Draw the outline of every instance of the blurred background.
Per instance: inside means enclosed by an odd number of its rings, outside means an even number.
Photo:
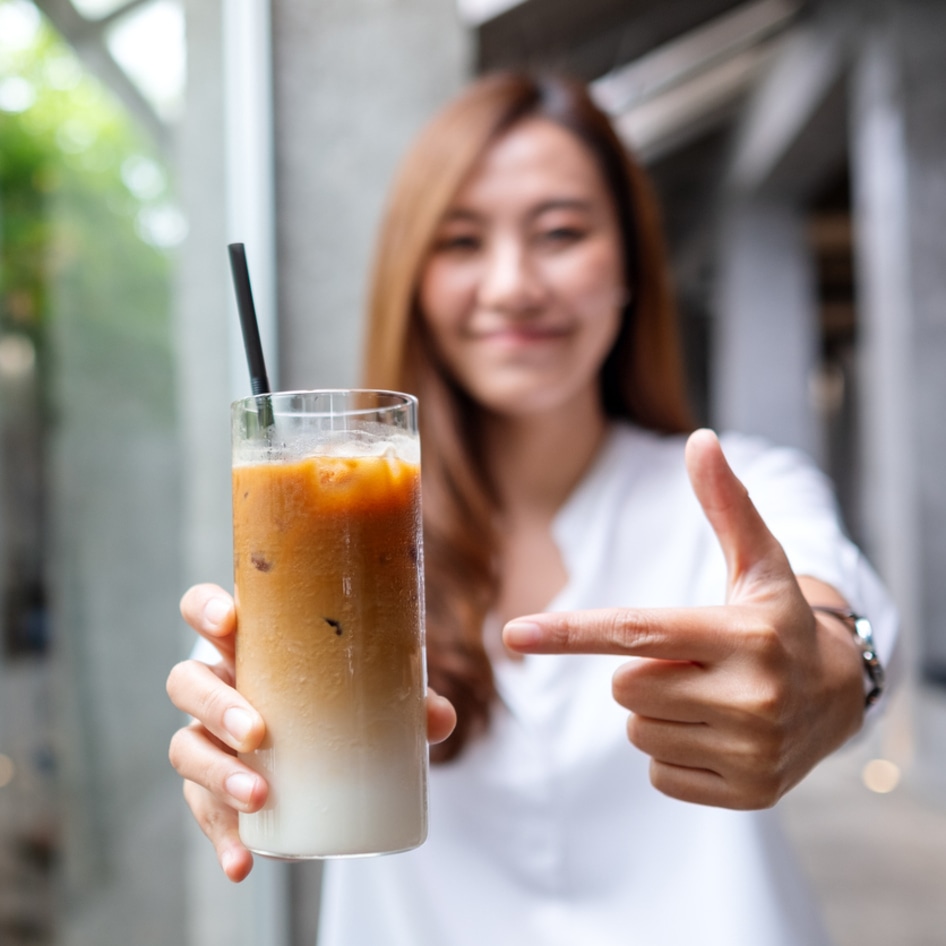
[[[936,0],[111,0],[0,0],[0,944],[66,946],[312,946],[318,906],[318,868],[261,864],[245,884],[230,888],[186,811],[165,751],[179,720],[163,692],[168,669],[192,644],[176,610],[181,591],[196,579],[230,584],[228,402],[248,391],[224,247],[245,241],[274,382],[287,389],[355,383],[365,274],[387,182],[403,149],[424,119],[473,74],[509,64],[544,64],[582,75],[652,172],[662,201],[682,307],[693,397],[703,422],[755,432],[807,450],[834,478],[850,529],[892,588],[905,620],[898,690],[881,725],[823,765],[780,805],[841,946],[942,946],[946,941],[946,429],[946,36],[946,4]]]

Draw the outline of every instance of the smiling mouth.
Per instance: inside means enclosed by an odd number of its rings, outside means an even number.
[[[496,329],[477,333],[473,336],[477,341],[516,343],[525,344],[531,342],[553,341],[565,338],[571,334],[568,328],[561,326],[511,325]]]

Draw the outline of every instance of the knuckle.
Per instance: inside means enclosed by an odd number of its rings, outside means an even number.
[[[645,612],[625,608],[612,610],[607,615],[605,630],[608,639],[617,649],[628,649],[632,647],[644,647],[663,639],[663,632]]]
[[[214,823],[225,816],[236,817],[236,808],[244,808],[229,797],[225,785],[228,776],[232,774],[234,757],[222,750],[207,756],[188,756],[177,768],[184,781],[184,796],[198,822]]]
[[[779,726],[785,704],[785,689],[779,680],[767,677],[756,680],[747,696],[743,709],[746,714],[759,725],[771,730]]]
[[[173,666],[168,675],[166,683],[166,692],[173,702],[176,694],[181,690],[189,673],[191,661],[180,661]]]
[[[197,695],[195,708],[193,714],[212,730],[217,731],[221,728],[224,713],[233,703],[232,697],[233,693],[232,689],[221,681],[205,688]]]
[[[760,809],[773,807],[782,796],[785,783],[784,772],[786,761],[785,740],[782,733],[772,732],[767,738],[747,739],[737,746],[730,746],[729,758],[732,777],[745,808]]]
[[[714,794],[710,794],[705,785],[697,785],[685,778],[681,778],[680,774],[675,767],[665,765],[655,759],[651,759],[649,769],[649,779],[653,787],[667,797],[686,802],[702,804],[722,804],[721,800]]]
[[[749,656],[744,665],[745,676],[737,708],[747,718],[769,726],[780,725],[789,702],[790,692],[791,658],[778,632],[771,625],[755,626],[745,637],[743,646]]]
[[[769,620],[758,620],[743,631],[741,638],[742,646],[750,648],[756,659],[766,665],[777,664],[782,658],[785,651],[781,636],[777,628]]]
[[[204,816],[204,812],[208,805],[208,802],[212,797],[207,789],[197,782],[190,779],[183,778],[183,794],[186,802],[195,820],[201,825]]]
[[[647,755],[652,755],[655,747],[648,735],[648,727],[645,721],[632,712],[628,717],[626,725],[626,733],[628,741],[639,750]]]
[[[179,730],[173,734],[170,742],[168,752],[168,756],[170,764],[176,771],[180,772],[182,767],[185,750],[182,743],[186,738],[186,730]]]
[[[557,633],[561,644],[564,649],[569,650],[579,649],[582,647],[583,635],[583,629],[579,618],[569,615],[564,620],[558,629]]]
[[[219,822],[219,813],[212,803],[212,796],[201,786],[194,782],[185,780],[183,787],[183,794],[194,819],[201,830],[212,842],[215,838],[215,824]]]
[[[744,795],[746,809],[760,810],[773,808],[779,800],[782,794],[781,785],[781,780],[773,774],[758,779],[750,785]]]
[[[233,814],[218,804],[207,804],[206,799],[210,796],[205,796],[205,803],[201,805],[195,816],[202,831],[211,841],[215,841],[221,836],[225,834]]]
[[[774,778],[782,762],[782,754],[778,740],[766,739],[768,740],[747,740],[740,749],[734,752],[732,757],[737,771],[741,772],[743,778],[752,783],[763,787]]]
[[[738,718],[734,722],[733,732],[735,745],[732,750],[732,759],[747,772],[768,772],[778,768],[786,753],[788,738],[787,708],[782,686],[770,683],[763,683],[756,686],[751,694],[744,698],[736,710]]]
[[[619,705],[629,710],[634,708],[633,666],[621,665],[612,676],[611,687],[612,697]]]
[[[626,639],[626,613],[622,610],[608,614],[604,628],[607,640],[618,645],[622,645]]]
[[[207,585],[199,584],[187,589],[182,596],[179,604],[180,612],[185,621],[192,624],[200,609],[201,603],[205,597]]]

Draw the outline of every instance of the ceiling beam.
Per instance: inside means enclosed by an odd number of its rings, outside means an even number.
[[[563,69],[587,80],[595,79],[708,22],[743,5],[744,0],[702,0],[698,4],[688,0],[581,0],[527,0],[479,26],[475,39],[476,68],[478,72],[517,66],[544,66]]]
[[[699,137],[722,122],[729,122],[744,103],[748,92],[766,70],[781,37],[796,20],[801,8],[796,0],[753,0],[659,47],[591,83],[595,101],[617,120],[618,127],[645,160]]]
[[[783,44],[771,67],[757,85],[745,109],[735,135],[733,151],[725,176],[727,187],[742,193],[764,192],[803,195],[819,184],[828,169],[844,158],[847,136],[846,75],[850,52],[857,35],[857,25],[845,15],[832,15],[806,21]]]

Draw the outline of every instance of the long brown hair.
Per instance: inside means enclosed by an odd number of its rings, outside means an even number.
[[[430,685],[455,703],[459,724],[450,739],[433,750],[436,761],[454,759],[471,737],[487,725],[496,690],[482,635],[483,625],[497,598],[500,579],[495,566],[500,540],[495,527],[497,503],[480,457],[476,404],[444,372],[433,353],[417,303],[418,285],[438,228],[455,195],[487,149],[518,122],[533,117],[547,118],[575,134],[596,159],[617,210],[623,242],[626,283],[630,290],[619,334],[600,374],[602,401],[606,413],[664,433],[692,430],[664,242],[650,185],[582,84],[561,76],[509,71],[482,78],[432,120],[409,151],[394,184],[379,235],[368,311],[364,379],[369,386],[402,390],[418,395],[423,457],[423,491],[427,601],[427,648]]]

